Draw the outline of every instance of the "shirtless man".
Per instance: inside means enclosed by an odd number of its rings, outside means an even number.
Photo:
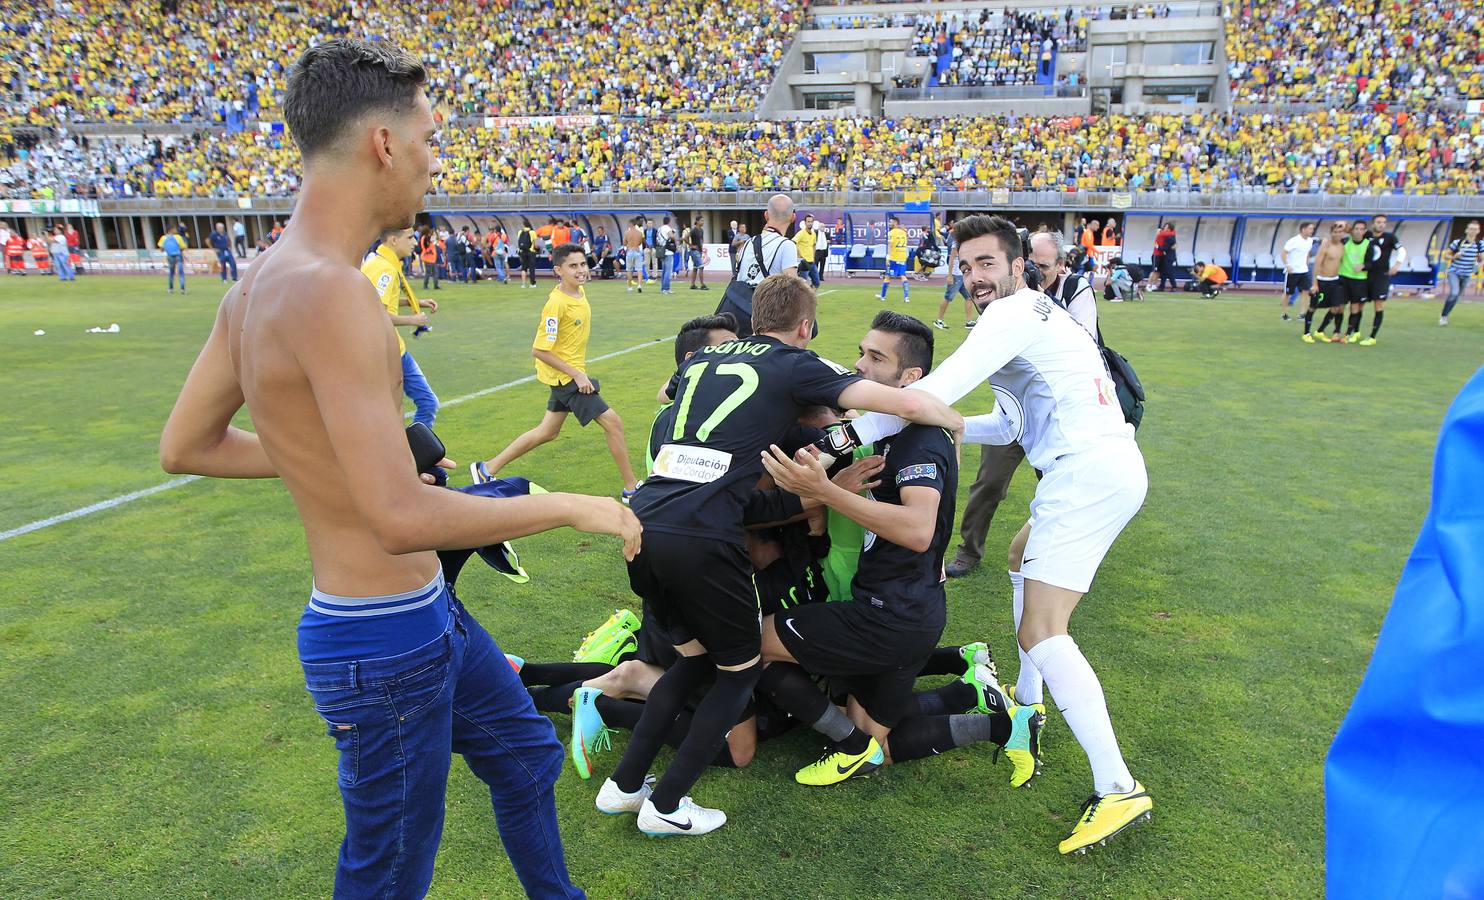
[[[625,268],[628,278],[628,292],[636,290],[642,294],[644,281],[647,275],[644,264],[644,237],[641,228],[643,217],[635,217],[631,222],[623,237],[623,244],[625,251]]]
[[[1334,222],[1330,227],[1327,239],[1320,244],[1314,261],[1315,283],[1309,297],[1308,307],[1303,314],[1304,328],[1302,340],[1307,343],[1336,341],[1343,342],[1344,336],[1342,331],[1344,306],[1339,279],[1339,271],[1347,227],[1344,222]],[[1311,330],[1314,313],[1319,308],[1326,308],[1326,316],[1318,327]],[[1323,332],[1333,319],[1335,326],[1334,339],[1326,338]]]
[[[335,38],[305,51],[289,76],[283,115],[303,155],[305,170],[293,224],[222,302],[212,330],[161,435],[160,459],[166,471],[224,477],[279,477],[292,495],[304,526],[315,586],[298,628],[298,646],[307,686],[340,752],[338,777],[347,823],[334,885],[336,897],[421,897],[430,884],[442,823],[451,752],[459,752],[491,791],[499,831],[525,891],[543,897],[582,897],[566,875],[552,788],[562,764],[562,746],[490,636],[448,591],[434,550],[477,547],[563,526],[621,536],[628,559],[640,550],[640,529],[636,518],[613,499],[557,494],[490,500],[420,482],[403,428],[401,370],[393,328],[358,263],[378,233],[411,225],[440,167],[433,148],[437,125],[423,88],[427,74],[416,58],[387,44]],[[257,434],[229,424],[245,403]]]

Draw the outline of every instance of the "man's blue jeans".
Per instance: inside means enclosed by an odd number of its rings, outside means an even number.
[[[181,290],[185,292],[186,284],[185,269],[183,255],[167,255],[167,284],[169,289],[173,291],[177,271],[178,271]]]
[[[221,271],[221,280],[226,283],[229,273],[231,281],[235,281],[239,278],[235,257],[230,251],[218,250],[217,253],[219,264]]]
[[[69,253],[53,251],[51,255],[54,270],[61,281],[75,281],[75,272],[71,262]]]
[[[537,712],[527,691],[493,639],[450,593],[439,601],[451,604],[450,628],[439,638],[407,653],[378,659],[303,664],[307,687],[339,751],[338,781],[347,823],[336,872],[334,895],[338,898],[423,897],[429,886],[444,819],[445,797],[452,752],[463,755],[472,772],[489,786],[498,832],[526,893],[537,898],[580,898],[586,896],[569,881],[557,821],[553,788],[565,758],[551,721]]]
[[[661,291],[669,291],[671,288],[671,282],[673,271],[670,258],[669,260],[663,250],[657,250],[656,253],[661,276]]]
[[[1445,303],[1442,313],[1444,317],[1448,316],[1462,297],[1467,287],[1470,276],[1461,275],[1448,271],[1446,275],[1446,282],[1448,289],[1448,293],[1445,299]]]
[[[499,282],[504,283],[508,281],[508,273],[505,255],[494,255],[494,266]]]
[[[414,410],[413,422],[419,422],[431,428],[439,408],[439,401],[419,367],[409,352],[403,352],[401,359],[405,394],[414,402]]]

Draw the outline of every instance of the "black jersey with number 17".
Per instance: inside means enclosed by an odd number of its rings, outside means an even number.
[[[762,335],[702,348],[681,366],[676,401],[657,418],[650,439],[654,468],[631,501],[631,507],[647,530],[743,542],[742,511],[762,472],[761,453],[794,426],[802,410],[814,406],[837,407],[840,393],[860,377],[805,350]]]

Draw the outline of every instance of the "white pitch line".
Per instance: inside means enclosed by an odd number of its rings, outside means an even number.
[[[0,532],[0,541],[6,540],[64,522],[116,507],[139,499],[193,482],[204,477],[197,475],[188,475],[147,488],[116,497],[48,518],[35,521],[11,530]]]
[[[35,521],[0,533],[0,542],[65,522],[107,510],[202,479],[201,475],[187,475],[150,487],[115,497],[58,515]],[[456,405],[535,380],[535,376],[531,375],[455,398],[441,403],[440,409]],[[661,339],[642,343],[594,358],[588,362],[599,362],[659,344],[673,341],[673,339]],[[414,413],[408,412],[404,418],[410,419]]]

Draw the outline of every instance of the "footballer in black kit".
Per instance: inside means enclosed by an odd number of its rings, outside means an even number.
[[[645,613],[680,651],[697,641],[705,653],[679,656],[654,685],[626,752],[595,801],[602,812],[638,812],[640,830],[650,834],[703,834],[725,824],[725,813],[696,805],[684,796],[715,756],[749,700],[760,673],[761,617],[744,536],[744,513],[762,473],[761,453],[795,426],[802,410],[816,406],[839,407],[842,392],[863,379],[805,350],[763,333],[701,349],[680,366],[675,402],[656,418],[651,437],[652,471],[629,502],[646,530],[643,550],[629,563],[631,587],[644,601]],[[713,676],[671,765],[651,789],[646,780],[647,772],[672,724],[693,691]],[[766,322],[769,293],[785,298],[805,284],[789,276],[797,285],[760,285],[754,297],[755,317]],[[812,290],[797,317],[796,329],[813,325]],[[801,509],[796,498],[790,501],[793,513]]]
[[[810,673],[841,678],[872,720],[890,729],[914,706],[913,683],[940,639],[946,623],[946,598],[943,582],[943,557],[952,533],[959,470],[952,435],[940,428],[913,425],[875,445],[886,461],[879,485],[870,491],[873,501],[900,506],[904,487],[930,487],[940,495],[932,539],[926,552],[918,552],[883,539],[868,531],[851,591],[854,602],[817,604],[780,612],[773,620],[780,640],[797,662]]]
[[[1389,292],[1393,254],[1401,247],[1400,242],[1394,232],[1384,230],[1386,226],[1386,216],[1377,216],[1373,221],[1366,267],[1368,288],[1367,300],[1373,302],[1387,300]]]
[[[703,348],[680,368],[677,401],[657,418],[651,438],[654,468],[630,503],[646,531],[644,550],[628,565],[633,588],[677,646],[698,639],[716,665],[735,667],[759,655],[759,611],[743,537],[744,511],[762,473],[761,452],[795,427],[801,410],[813,406],[837,406],[840,393],[860,377],[809,352],[763,335]]]
[[[1392,271],[1405,261],[1406,253],[1394,231],[1387,230],[1388,221],[1385,215],[1378,214],[1371,220],[1367,257],[1365,261],[1366,281],[1366,301],[1373,303],[1373,315],[1371,331],[1368,337],[1359,339],[1358,343],[1365,346],[1374,345],[1383,321],[1385,304],[1389,294]]]

